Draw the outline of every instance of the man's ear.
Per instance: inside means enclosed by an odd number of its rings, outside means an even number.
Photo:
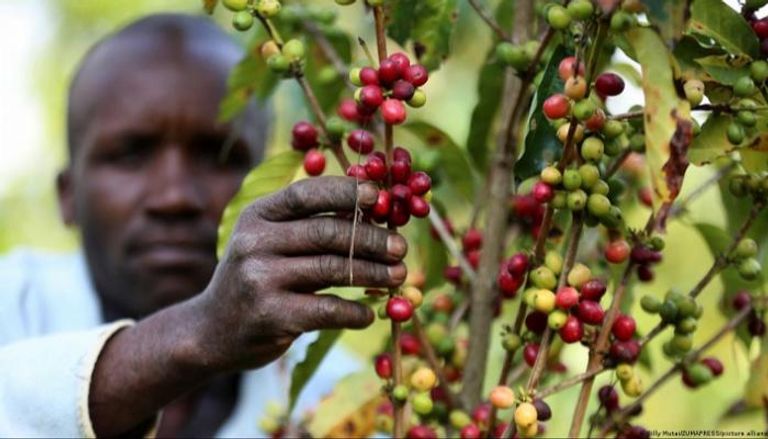
[[[70,226],[75,226],[76,224],[74,191],[72,173],[71,168],[67,167],[58,174],[56,180],[56,185],[58,201],[61,218],[65,225]]]

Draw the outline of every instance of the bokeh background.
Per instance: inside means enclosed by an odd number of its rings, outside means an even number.
[[[66,161],[65,128],[66,89],[78,62],[90,45],[109,32],[142,15],[162,11],[202,12],[200,0],[133,0],[129,2],[93,0],[0,0],[0,52],[3,58],[0,76],[0,255],[20,246],[58,252],[76,251],[78,239],[76,231],[66,229],[60,224],[54,190],[55,175]],[[723,414],[742,397],[749,374],[749,364],[760,349],[756,342],[747,350],[729,335],[711,351],[724,361],[726,374],[708,386],[692,391],[685,389],[679,379],[674,379],[648,401],[639,422],[651,429],[721,429],[766,431],[765,414],[759,410],[728,417]],[[440,70],[433,74],[426,90],[430,99],[425,108],[411,112],[414,118],[428,121],[442,129],[461,145],[468,134],[469,116],[474,105],[477,76],[491,41],[490,32],[463,1],[459,1],[460,12],[454,35],[452,56]],[[691,226],[694,220],[720,225],[724,223],[718,192],[712,189],[692,203],[690,215],[669,227],[665,262],[658,267],[656,282],[637,287],[636,295],[647,293],[663,294],[669,286],[689,289],[711,265],[712,257],[704,242]],[[289,128],[295,121],[308,117],[298,87],[291,81],[279,86],[273,100],[277,116],[271,139],[271,150],[287,148]],[[339,10],[338,27],[372,41],[372,20],[361,13],[362,7],[339,8],[329,0],[305,2],[311,6]],[[554,414],[548,426],[550,434],[562,436],[566,432],[578,387],[549,398]],[[716,310],[717,296],[723,288],[715,281],[701,296],[706,310],[701,328],[696,334],[697,344],[714,333],[725,321]],[[571,374],[582,372],[586,359],[584,350],[571,345],[563,354]],[[660,354],[660,343],[653,343],[653,370],[643,372],[646,384],[670,365]],[[349,334],[344,341],[364,356],[371,355],[377,346],[366,341],[363,334]],[[642,101],[642,96],[635,87],[611,106],[617,112]],[[683,196],[709,175],[708,170],[690,169],[684,187]],[[638,328],[649,328],[656,320],[637,310]],[[628,212],[629,219],[639,224],[647,217],[647,211]],[[228,29],[229,14],[219,10],[214,18]],[[492,362],[501,362],[501,351],[492,352]],[[497,2],[492,0],[485,2],[490,8]],[[608,380],[607,373],[597,384]]]

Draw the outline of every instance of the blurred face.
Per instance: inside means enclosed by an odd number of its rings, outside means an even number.
[[[70,168],[58,180],[64,219],[81,229],[85,253],[92,277],[107,314],[112,317],[140,317],[196,294],[204,289],[216,265],[215,252],[218,222],[227,203],[234,195],[254,159],[250,146],[228,126],[216,123],[217,107],[224,94],[228,64],[181,53],[149,57],[132,54],[121,57],[120,44],[113,55],[116,63],[83,78],[72,98],[81,98],[87,105],[73,106],[74,110],[86,112],[79,142],[75,149]],[[227,154],[222,154],[228,139],[232,136],[234,141]]]

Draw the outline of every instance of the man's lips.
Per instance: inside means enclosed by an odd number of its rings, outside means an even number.
[[[166,268],[197,268],[210,265],[215,262],[215,245],[211,243],[199,241],[152,241],[148,242],[143,242],[131,247],[129,254],[143,265],[153,268],[163,269]]]

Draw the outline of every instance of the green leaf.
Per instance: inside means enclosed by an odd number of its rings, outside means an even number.
[[[695,35],[711,38],[727,51],[735,55],[741,55],[752,58],[758,58],[760,54],[759,41],[747,22],[739,13],[720,0],[695,0],[691,7],[691,16],[688,27],[688,32]]]
[[[685,19],[685,11],[687,2],[683,0],[644,0],[649,21],[659,28],[662,36],[666,42],[670,43],[679,39],[684,29]]]
[[[712,114],[701,127],[701,132],[694,139],[688,151],[688,157],[690,162],[698,166],[710,163],[715,159],[733,150],[734,146],[728,141],[727,134],[727,129],[732,120],[732,116],[720,114]]]
[[[392,0],[387,4],[388,18],[389,20],[387,30],[388,35],[402,47],[410,37],[411,31],[416,17],[415,13],[416,7],[418,3],[411,0]]]
[[[304,387],[309,381],[327,354],[341,335],[342,330],[338,329],[321,330],[316,340],[307,347],[305,359],[295,366],[292,372],[291,379],[291,384],[289,392],[289,399],[288,414],[292,412]]]
[[[545,99],[553,94],[561,92],[564,85],[558,74],[559,62],[569,54],[563,45],[558,45],[555,49],[542,75],[541,79],[534,95],[526,124],[527,132],[523,144],[525,149],[518,153],[519,158],[515,165],[515,177],[519,180],[524,180],[539,173],[543,168],[560,157],[563,147],[556,134],[555,130],[544,115],[541,108]]]
[[[465,152],[457,146],[455,142],[444,132],[440,129],[422,121],[418,121],[403,125],[405,129],[420,139],[427,148],[433,149],[439,153],[433,172],[440,172],[439,180],[452,187],[468,201],[474,200],[478,183],[478,177]]]
[[[639,64],[642,66],[643,90],[645,96],[644,117],[646,148],[646,157],[654,190],[654,206],[657,210],[663,203],[672,202],[679,192],[685,167],[685,156],[677,154],[672,146],[673,137],[679,128],[690,123],[690,104],[678,97],[673,78],[671,57],[667,48],[657,33],[649,28],[638,27],[626,33],[629,41],[637,55]]]
[[[745,5],[749,8],[756,10],[768,4],[768,0],[746,0]]]
[[[402,46],[409,40],[413,42],[414,51],[421,64],[431,71],[437,69],[443,60],[447,57],[450,50],[450,39],[455,26],[456,14],[456,0],[425,0],[416,2],[409,0],[398,0],[391,2],[389,9],[390,13],[388,31],[389,35]]]
[[[466,143],[469,154],[476,167],[481,171],[485,171],[487,167],[490,135],[503,93],[505,73],[505,68],[498,63],[489,61],[496,55],[493,48],[488,55],[486,63],[481,70],[478,79],[478,101],[472,112],[469,132]]]
[[[734,57],[727,55],[712,55],[701,58],[698,58],[694,61],[701,66],[707,74],[708,74],[715,80],[723,84],[731,86],[735,85],[736,81],[743,76],[749,76],[749,59],[741,57]]]
[[[724,53],[720,48],[711,48],[703,47],[696,39],[691,36],[684,36],[674,47],[673,54],[681,71],[680,74],[684,79],[695,78],[703,80],[712,80],[696,61],[696,59],[714,55],[723,55]]]
[[[256,199],[278,190],[292,181],[303,160],[303,155],[295,151],[286,151],[267,159],[251,171],[245,178],[238,192],[224,210],[218,231],[217,255],[220,259],[223,256],[230,238],[240,215],[245,208]]]

